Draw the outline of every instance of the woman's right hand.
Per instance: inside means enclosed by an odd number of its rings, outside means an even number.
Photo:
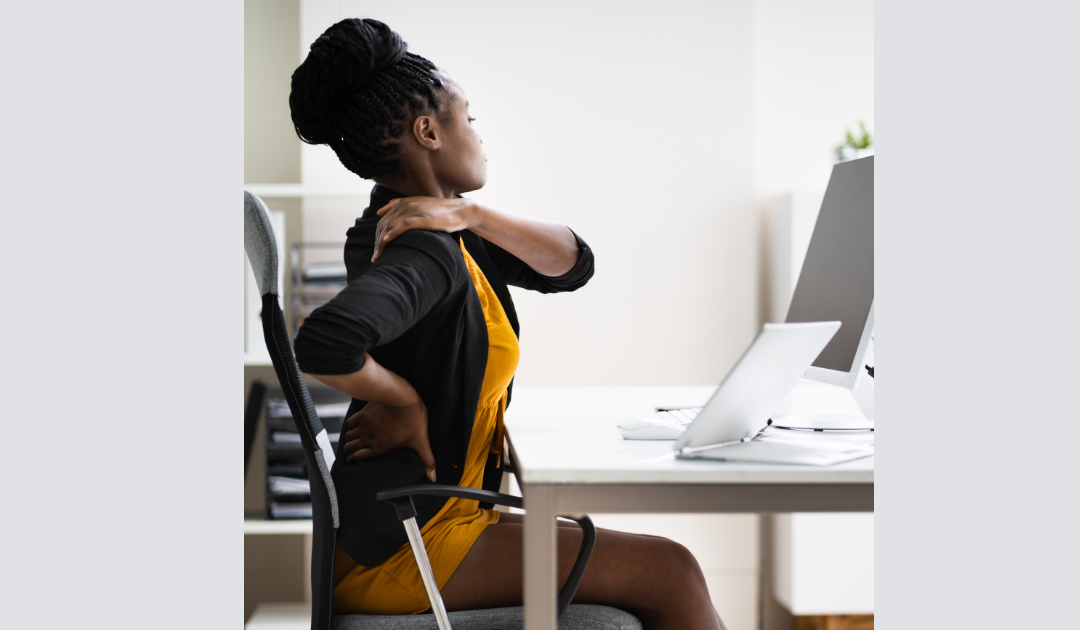
[[[432,482],[436,482],[435,461],[428,439],[428,416],[425,404],[417,396],[414,403],[401,407],[370,401],[358,412],[346,420],[343,428],[345,444],[346,462],[364,461],[390,453],[401,448],[412,448],[419,456],[428,477]]]

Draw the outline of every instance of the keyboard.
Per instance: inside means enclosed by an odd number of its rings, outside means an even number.
[[[625,439],[638,440],[677,440],[700,413],[700,408],[690,408],[688,409],[661,409],[655,412],[636,416],[619,424],[616,428]]]
[[[695,420],[702,408],[697,408],[661,409],[653,413],[636,416],[638,418],[649,418],[662,420],[668,423],[673,423],[684,426],[687,426]]]

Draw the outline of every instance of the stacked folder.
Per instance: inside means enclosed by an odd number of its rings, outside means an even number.
[[[343,246],[339,243],[296,243],[292,246],[290,263],[293,287],[292,294],[294,332],[314,310],[336,296],[347,284],[346,268],[341,259]],[[325,260],[313,260],[320,257]]]
[[[265,412],[266,432],[267,518],[274,519],[297,518],[311,518],[312,512],[309,480],[301,441],[296,422],[280,389],[272,389],[268,395]],[[337,391],[323,387],[310,387],[310,392],[316,412],[328,434],[332,447],[336,448],[339,436],[351,399]]]

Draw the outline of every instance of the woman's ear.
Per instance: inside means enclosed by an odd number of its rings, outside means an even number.
[[[415,118],[412,126],[412,131],[414,138],[421,147],[430,150],[436,150],[440,148],[441,144],[441,130],[436,118],[425,115],[420,115]]]

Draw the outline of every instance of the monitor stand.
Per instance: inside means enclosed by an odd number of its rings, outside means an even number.
[[[821,431],[862,431],[874,429],[874,422],[865,418],[862,414],[811,414],[809,415],[795,415],[779,417],[772,420],[772,426],[787,429],[797,429]]]
[[[852,395],[860,409],[867,419],[872,422],[875,418],[874,411],[874,378],[864,371],[857,380]]]
[[[874,430],[874,379],[864,372],[858,377],[854,391],[840,386],[832,385],[801,379],[779,408],[772,416],[772,425],[783,428],[827,431]]]

